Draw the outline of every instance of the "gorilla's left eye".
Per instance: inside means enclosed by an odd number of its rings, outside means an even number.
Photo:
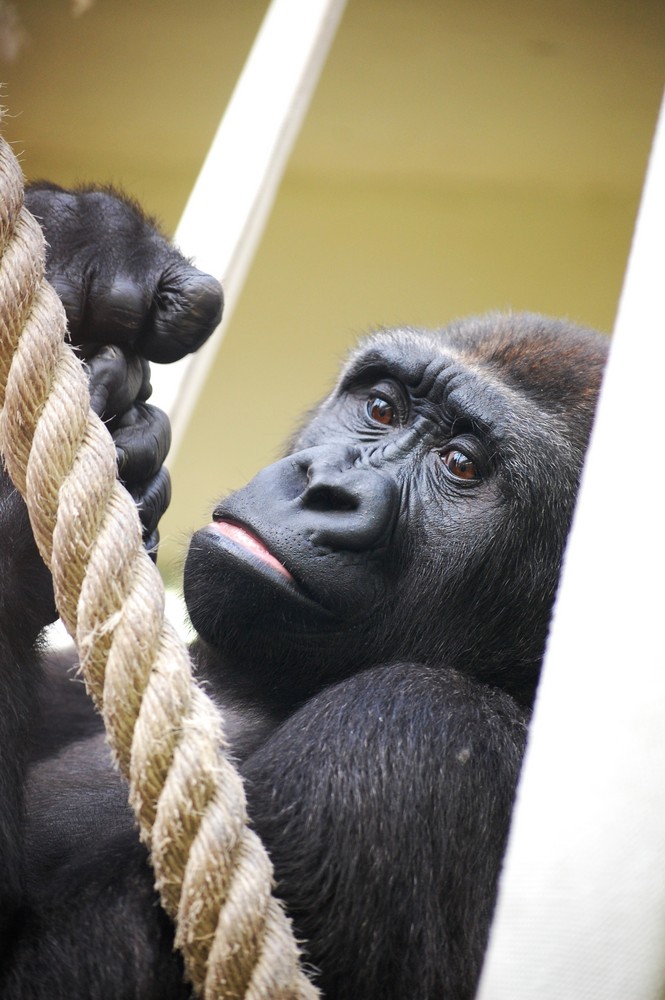
[[[466,481],[474,481],[480,478],[477,470],[476,463],[463,452],[457,449],[452,449],[442,453],[441,457],[451,475],[458,479]]]
[[[367,413],[371,420],[386,426],[392,426],[396,420],[396,414],[393,405],[383,398],[376,396],[369,399],[366,405]]]

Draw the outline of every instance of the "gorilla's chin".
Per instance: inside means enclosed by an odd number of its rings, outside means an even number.
[[[195,533],[191,542],[185,566],[184,591],[190,618],[201,635],[215,647],[225,643],[224,638],[229,631],[241,628],[246,632],[274,636],[279,633],[319,631],[337,620],[333,614],[311,599],[290,573],[255,535],[243,528],[229,525],[229,531],[215,523]]]
[[[251,689],[255,697],[294,698],[320,687],[322,677],[332,682],[346,676],[361,663],[368,636],[374,634],[376,623],[365,617],[360,623],[351,616],[336,615],[309,597],[282,565],[275,567],[276,557],[266,558],[263,544],[210,525],[195,533],[191,542],[184,571],[184,594],[191,622],[199,635],[219,660],[214,671],[222,670],[228,682],[238,689]],[[318,663],[315,675],[311,668],[314,657]],[[355,653],[349,658],[350,645]]]

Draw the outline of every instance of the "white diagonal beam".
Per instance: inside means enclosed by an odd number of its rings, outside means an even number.
[[[511,833],[497,911],[478,996],[480,1000],[659,1000],[665,995],[665,559],[663,444],[665,357],[665,112],[661,112],[617,319],[611,351],[567,553]]]
[[[152,367],[153,402],[169,413],[174,433],[168,465],[173,464],[199,394],[211,369],[272,206],[289,155],[316,86],[345,5],[345,0],[273,0],[261,27],[189,199],[175,235],[175,242],[186,256],[191,257],[199,267],[222,280],[225,292],[225,319],[204,347],[195,355],[169,366]]]

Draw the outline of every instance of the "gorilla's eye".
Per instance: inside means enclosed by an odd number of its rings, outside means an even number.
[[[377,396],[369,399],[366,405],[367,412],[370,419],[377,423],[387,426],[392,426],[395,422],[396,416],[394,408],[386,399]]]
[[[476,464],[462,451],[455,449],[451,449],[443,453],[441,457],[448,470],[455,478],[467,481],[471,481],[479,479]]]

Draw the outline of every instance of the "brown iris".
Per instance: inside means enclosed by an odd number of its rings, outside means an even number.
[[[442,459],[451,474],[457,478],[467,481],[476,480],[478,476],[475,464],[468,456],[459,450],[452,449],[442,455]]]
[[[388,426],[392,425],[395,421],[395,412],[393,406],[386,400],[378,396],[368,400],[367,407],[367,411],[370,418],[374,421],[383,425]]]

